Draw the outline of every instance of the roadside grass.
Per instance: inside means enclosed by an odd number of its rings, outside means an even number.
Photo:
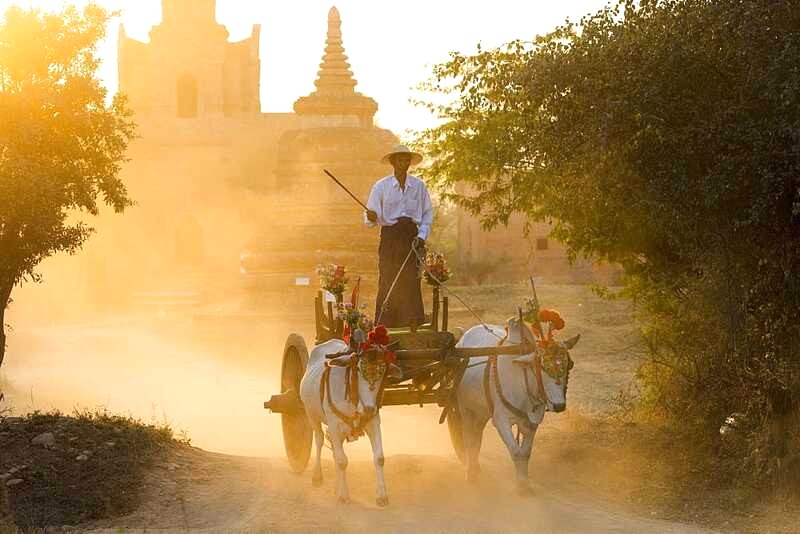
[[[23,417],[0,417],[0,482],[6,491],[7,520],[23,530],[78,524],[92,520],[123,515],[134,511],[140,503],[140,491],[145,473],[172,447],[182,445],[174,439],[170,427],[147,424],[133,418],[100,412],[76,412],[70,417],[57,412],[41,413],[35,412]],[[0,506],[0,518],[4,512]]]
[[[797,519],[800,515],[800,499],[798,495],[753,484],[733,483],[713,442],[700,439],[688,427],[683,429],[654,420],[639,423],[617,417],[586,417],[570,412],[565,431],[548,435],[548,446],[538,449],[545,456],[550,474],[565,491],[619,505],[645,517],[698,524],[725,532],[798,533]]]

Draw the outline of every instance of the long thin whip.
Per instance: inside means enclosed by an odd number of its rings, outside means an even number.
[[[362,207],[367,211],[370,209],[359,199],[344,185],[329,171],[327,169],[323,169],[324,173],[327,175],[338,185],[354,200]]]

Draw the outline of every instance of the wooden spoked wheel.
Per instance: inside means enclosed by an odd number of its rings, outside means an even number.
[[[308,361],[308,352],[303,338],[296,334],[291,334],[287,339],[284,350],[281,371],[281,392],[296,395],[297,402],[293,403],[294,409],[281,414],[284,445],[288,460],[293,471],[301,474],[307,466],[310,456],[313,434],[309,421],[299,397],[301,380],[305,372]]]
[[[447,414],[447,421],[451,442],[458,458],[462,463],[466,463],[466,458],[463,439],[463,425],[458,406],[454,406]]]

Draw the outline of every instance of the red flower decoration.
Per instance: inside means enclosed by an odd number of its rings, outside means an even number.
[[[393,351],[387,351],[384,355],[384,361],[387,363],[391,364],[395,364],[397,360],[396,353]]]
[[[371,336],[375,335],[370,339],[373,339],[375,343],[382,345],[389,345],[390,341],[387,328],[383,325],[377,325],[369,335]]]
[[[380,347],[384,347],[390,344],[390,338],[388,334],[388,331],[384,325],[379,325],[367,334],[367,340],[361,344],[361,349],[364,351],[370,350],[374,344]]]
[[[350,345],[351,332],[349,324],[345,324],[344,326],[343,333],[343,340],[346,344]]]

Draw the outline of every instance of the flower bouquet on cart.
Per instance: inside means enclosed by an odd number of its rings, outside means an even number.
[[[352,350],[357,350],[359,346],[366,338],[366,332],[369,332],[373,326],[373,322],[363,311],[367,305],[354,306],[351,302],[339,304],[337,309],[338,313],[337,317],[343,324],[343,333],[342,337],[344,342],[350,345]]]
[[[348,281],[346,274],[346,270],[344,265],[328,264],[318,266],[316,271],[320,279],[320,286],[323,290],[327,291],[335,296],[338,302],[342,302],[342,297]]]
[[[451,278],[451,273],[447,265],[446,259],[444,255],[432,250],[426,252],[424,267],[424,276],[426,283],[432,286],[437,287],[447,282]]]

